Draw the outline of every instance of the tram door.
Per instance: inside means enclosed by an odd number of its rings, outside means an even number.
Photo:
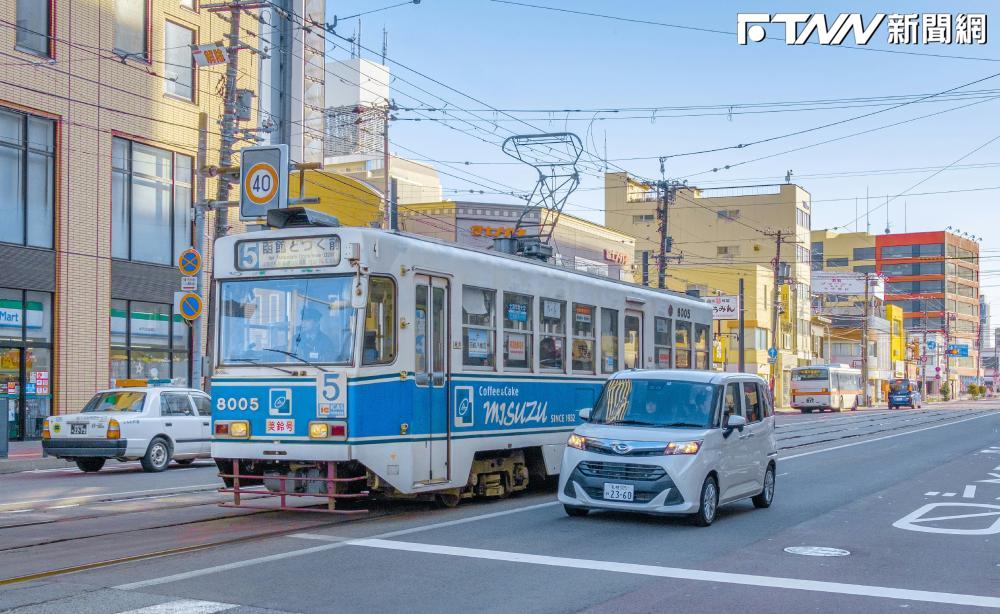
[[[426,434],[423,445],[414,445],[414,482],[448,481],[449,475],[450,437],[448,416],[449,362],[449,288],[447,279],[422,275],[417,275],[416,281],[414,329],[415,339],[415,393],[412,430],[416,434]]]
[[[643,336],[642,325],[643,315],[641,311],[629,310],[625,310],[624,337],[624,367],[627,369],[634,368],[638,369],[643,367],[643,353],[642,340]]]

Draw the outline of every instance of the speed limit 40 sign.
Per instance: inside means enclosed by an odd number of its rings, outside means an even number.
[[[241,173],[240,220],[265,219],[269,210],[287,207],[288,145],[275,145],[248,147],[240,150]]]

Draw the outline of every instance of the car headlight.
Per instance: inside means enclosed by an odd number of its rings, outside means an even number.
[[[702,442],[701,440],[692,440],[694,441],[669,442],[664,451],[665,455],[696,455],[700,449]]]
[[[567,446],[578,449],[584,450],[586,443],[586,438],[573,432],[570,436],[567,442]]]
[[[237,438],[249,438],[250,429],[249,422],[245,421],[234,421],[229,424],[229,436]]]

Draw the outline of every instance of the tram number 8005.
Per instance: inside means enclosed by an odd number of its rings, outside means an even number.
[[[228,410],[237,411],[235,410],[245,411],[249,409],[251,411],[256,411],[260,408],[258,399],[254,398],[249,399],[244,397],[237,398],[233,397],[219,397],[216,402],[216,409],[221,411]]]

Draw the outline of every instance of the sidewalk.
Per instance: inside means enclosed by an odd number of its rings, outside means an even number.
[[[0,474],[21,472],[37,469],[58,468],[75,466],[73,464],[56,458],[43,456],[41,441],[13,441],[9,443],[8,459],[0,459]]]

